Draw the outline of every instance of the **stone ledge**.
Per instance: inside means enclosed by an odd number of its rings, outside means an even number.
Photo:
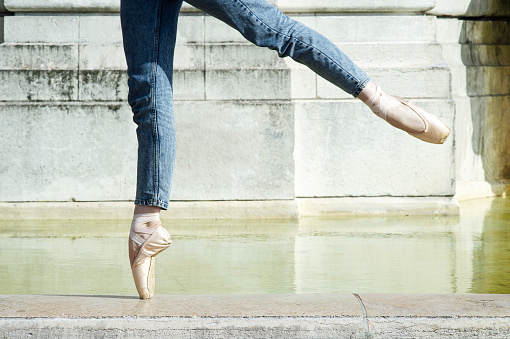
[[[300,338],[315,337],[319,338],[334,337],[425,337],[430,338],[443,337],[447,334],[460,338],[493,335],[508,336],[510,332],[508,325],[510,318],[510,295],[384,294],[375,295],[335,294],[299,294],[295,295],[192,295],[157,296],[150,301],[142,301],[136,297],[106,296],[0,296],[0,335],[11,338],[32,335],[43,338],[59,336],[72,337],[122,336],[137,337],[146,335],[157,336],[191,336],[200,338],[233,337],[279,337]]]
[[[383,338],[443,338],[447,337],[460,338],[507,338],[510,334],[508,326],[509,317],[474,318],[450,318],[399,317],[367,318],[365,322],[362,318],[344,317],[265,317],[249,318],[243,317],[229,318],[203,317],[183,318],[179,317],[153,318],[138,318],[122,317],[120,318],[97,318],[75,319],[62,318],[42,319],[0,319],[0,335],[10,338],[25,338],[29,337],[46,338],[118,338],[213,338]],[[365,324],[369,324],[369,332]]]
[[[51,318],[148,317],[357,317],[361,317],[365,314],[370,317],[510,317],[510,295],[472,294],[360,294],[358,300],[357,294],[284,294],[280,295],[262,294],[260,295],[156,295],[153,299],[144,301],[135,296],[123,296],[107,295],[103,296],[83,295],[79,296],[31,295],[0,295],[0,318]]]
[[[275,5],[284,11],[289,12],[311,13],[316,12],[377,12],[381,13],[390,12],[423,12],[432,9],[435,4],[435,0],[388,0],[383,3],[379,1],[369,0],[360,0],[355,2],[343,3],[336,0],[320,0],[316,1],[311,5],[309,1],[283,0],[268,0],[271,4]],[[118,1],[112,0],[100,1],[102,0],[82,0],[77,3],[70,0],[3,0],[3,5],[0,4],[0,9],[4,6],[7,10],[15,12],[119,12],[120,8]],[[198,10],[184,2],[182,9],[183,12],[197,12]]]
[[[460,207],[456,200],[450,197],[348,197],[344,198],[303,198],[297,199],[297,202],[301,217],[333,217],[346,216],[369,215],[458,215]]]
[[[300,217],[326,217],[384,215],[459,215],[459,206],[455,199],[448,197],[372,197],[346,198],[300,198],[293,200],[239,201],[171,201],[168,211],[162,213],[162,220],[197,219],[296,219]],[[113,202],[6,202],[0,203],[0,219],[6,220],[17,219],[31,220],[104,219],[131,219],[133,211],[133,202]]]

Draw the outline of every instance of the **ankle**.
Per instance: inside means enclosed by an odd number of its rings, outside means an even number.
[[[366,104],[369,99],[376,93],[377,87],[375,83],[371,81],[369,81],[364,88],[357,98],[359,99]]]
[[[161,208],[157,206],[136,205],[135,205],[134,211],[134,215],[146,213],[159,213],[161,212]]]

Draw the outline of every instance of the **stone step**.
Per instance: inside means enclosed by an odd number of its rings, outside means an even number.
[[[443,63],[442,50],[440,45],[435,43],[407,43],[392,42],[388,43],[345,43],[336,45],[360,67],[408,67],[438,64]],[[246,44],[214,44],[205,46],[205,69],[246,69],[304,67],[294,62],[289,58],[279,58],[275,52],[268,49]],[[176,53],[176,61],[179,62],[179,53],[184,46],[177,46]]]
[[[78,60],[80,58],[78,45],[74,44],[13,44],[5,43],[0,45],[0,70],[16,71],[17,70],[70,70],[68,71],[78,70],[79,66]]]
[[[78,100],[79,96],[78,81],[78,71],[60,70],[53,71],[31,70],[24,70],[6,71],[2,70],[0,73],[0,101],[55,101]]]
[[[436,18],[429,16],[399,15],[397,16],[386,15],[376,16],[369,15],[365,16],[333,15],[320,16],[310,15],[290,15],[295,19],[301,22],[322,34],[335,43],[364,42],[435,42],[436,38]],[[243,42],[247,41],[237,31],[220,21],[207,15],[205,18],[205,43]],[[200,19],[193,17],[186,17],[190,21],[196,21]],[[358,28],[363,26],[363,30]]]
[[[451,76],[448,67],[437,67],[416,68],[402,69],[398,68],[386,69],[367,69],[366,72],[375,83],[383,87],[384,91],[391,94],[406,98],[450,98],[450,80]],[[350,98],[351,96],[321,77],[317,77],[317,98],[324,99]]]
[[[435,17],[427,16],[401,15],[395,16],[387,15],[345,16],[333,15],[329,16],[293,15],[296,19],[323,34],[335,43],[360,42],[377,42],[381,41],[398,42],[434,42],[436,35]],[[89,42],[98,43],[118,43],[122,42],[121,35],[120,19],[117,14],[110,15],[17,15],[4,17],[4,42],[23,43],[69,43],[78,42],[85,43]],[[178,43],[207,43],[246,42],[239,32],[213,17],[201,15],[182,15],[179,21],[178,38]]]
[[[349,98],[348,95],[308,69],[294,68],[292,69],[256,69],[180,70],[174,71],[174,97],[178,100],[234,100],[255,99],[266,100],[315,99]],[[123,70],[85,70],[81,71],[61,70],[0,70],[0,101],[60,101],[64,100],[123,101],[127,98],[127,73]],[[367,69],[366,72],[389,92],[410,98],[446,98],[450,97],[449,86],[450,73],[448,67],[413,67],[415,68],[379,69]]]
[[[126,70],[126,63],[122,43],[109,43],[31,44],[5,43],[0,45],[0,70]],[[225,44],[188,44],[176,46],[174,70],[226,69],[283,69],[305,67],[287,58],[279,58],[276,52],[246,43],[229,43]],[[434,65],[443,63],[442,46],[436,43],[353,43],[337,44],[340,49],[361,67],[396,67],[410,67]],[[493,54],[503,62],[507,59],[506,54],[495,50]],[[476,54],[481,55],[482,51]],[[510,46],[501,46],[505,48]]]

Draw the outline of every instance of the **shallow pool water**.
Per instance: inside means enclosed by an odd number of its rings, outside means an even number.
[[[157,258],[156,273],[157,279],[156,294],[233,294],[332,293],[510,293],[510,199],[497,198],[463,202],[460,216],[452,217],[421,216],[324,219],[304,219],[297,221],[166,221],[164,225],[173,236],[174,244]],[[82,220],[78,221],[31,221],[8,220],[0,222],[0,294],[123,295],[136,295],[127,258],[127,239],[129,221]]]

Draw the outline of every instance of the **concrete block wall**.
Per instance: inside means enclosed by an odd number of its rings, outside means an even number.
[[[232,28],[185,5],[179,25],[175,70],[176,118],[178,145],[172,200],[289,200],[308,197],[321,198],[354,196],[449,197],[454,196],[456,178],[454,137],[442,146],[425,144],[387,125],[361,104],[310,71],[290,60],[278,58],[274,52],[251,46]],[[117,1],[4,0],[3,5],[8,12],[2,19],[3,41],[0,45],[0,118],[2,122],[0,180],[0,201],[92,201],[133,200],[136,173],[136,144],[135,129],[126,101],[127,89]],[[452,96],[452,72],[444,57],[444,46],[438,39],[442,18],[423,13],[434,8],[435,2],[430,0],[355,1],[343,2],[328,0],[310,2],[278,0],[275,5],[330,38],[388,92],[412,99],[437,114],[450,126],[454,125],[456,111]]]

